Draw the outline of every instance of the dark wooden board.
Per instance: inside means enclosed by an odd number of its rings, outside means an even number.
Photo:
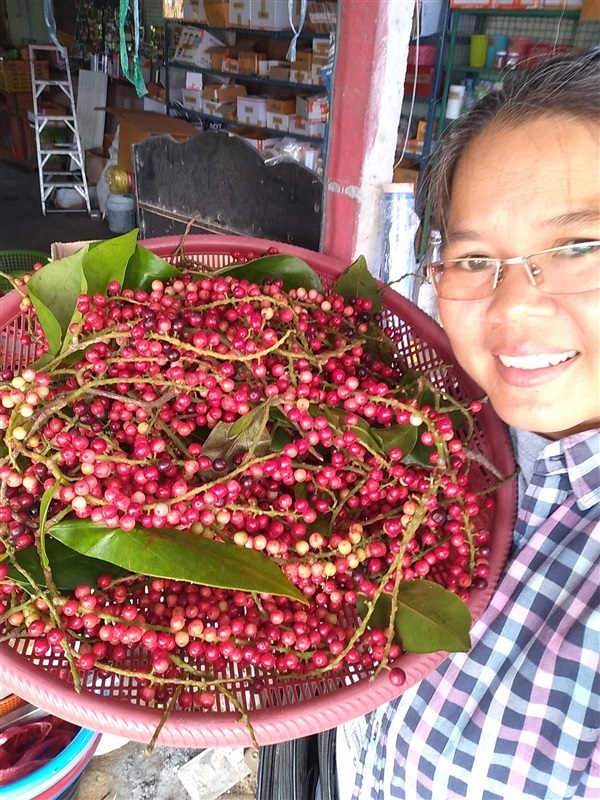
[[[323,182],[315,172],[290,159],[267,165],[261,153],[240,136],[223,131],[207,131],[180,143],[166,135],[149,137],[133,147],[133,165],[140,239],[183,233],[189,221],[196,216],[191,232],[210,232],[251,236],[285,242],[315,250],[319,249],[322,209]]]

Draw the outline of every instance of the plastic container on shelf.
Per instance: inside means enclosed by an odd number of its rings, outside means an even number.
[[[131,194],[111,194],[108,195],[106,202],[106,214],[109,229],[114,233],[125,233],[135,228],[136,222],[135,200]]]
[[[341,670],[309,678],[276,676],[257,668],[253,675],[261,678],[259,687],[243,683],[235,665],[228,666],[222,675],[233,698],[247,710],[259,745],[280,742],[324,731],[369,712],[391,700],[431,672],[446,658],[446,652],[423,655],[403,653],[394,664],[404,670],[407,680],[402,688],[393,685],[384,671],[374,677],[372,669],[344,663]],[[80,726],[146,743],[152,738],[164,712],[143,703],[137,685],[114,674],[91,669],[81,692],[75,692],[65,656],[55,653],[35,659],[29,639],[0,642],[3,685],[38,706]],[[427,370],[433,382],[464,403],[482,395],[478,386],[456,364],[445,333],[427,314],[389,288],[382,294],[383,309],[382,324],[393,331],[398,354],[409,369]],[[220,268],[251,252],[258,256],[272,247],[282,254],[297,256],[309,264],[320,276],[325,289],[330,288],[347,264],[307,249],[263,239],[215,235],[191,235],[183,243],[178,235],[142,241],[144,246],[176,266],[184,258],[187,268],[196,263],[203,271]],[[158,735],[157,744],[182,747],[249,746],[251,739],[235,704],[222,695],[219,706],[211,711],[177,710],[170,714]],[[496,504],[488,525],[491,534],[490,573],[487,586],[473,589],[469,609],[475,621],[488,605],[510,547],[516,506],[516,484],[510,481],[495,489]],[[488,404],[478,413],[471,445],[493,462],[501,474],[508,475],[514,472],[514,461],[507,431]],[[13,293],[0,300],[0,341],[5,367],[22,366],[28,359],[14,344],[14,339],[25,326],[25,318]],[[496,481],[473,461],[471,473],[476,486],[486,489]],[[132,653],[124,667],[133,670],[144,669],[144,654]],[[353,611],[345,610],[347,625],[356,625],[358,621]],[[6,353],[5,342],[13,348]]]

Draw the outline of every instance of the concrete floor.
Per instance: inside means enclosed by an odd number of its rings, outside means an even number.
[[[156,747],[150,756],[145,754],[145,745],[131,742],[118,749],[93,758],[83,774],[74,800],[204,800],[206,795],[188,793],[178,776],[178,770],[201,752],[200,750]],[[252,773],[220,796],[224,800],[253,800],[256,795],[256,774]]]
[[[199,750],[156,747],[151,757],[144,754],[145,745],[129,742],[120,748],[93,758],[82,777],[75,800],[189,800],[204,800],[200,795],[194,797],[187,792],[177,774],[178,769],[199,754]],[[44,217],[41,211],[37,172],[25,172],[15,165],[0,161],[0,250],[29,249],[50,253],[50,245],[55,242],[107,239],[113,235],[104,221],[91,219],[86,213],[51,213]],[[256,794],[256,776],[252,774],[220,796],[232,800],[253,800]]]

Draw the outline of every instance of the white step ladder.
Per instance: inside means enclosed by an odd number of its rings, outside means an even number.
[[[45,216],[49,212],[76,212],[87,211],[88,216],[91,212],[89,194],[85,172],[85,163],[75,110],[75,102],[69,62],[67,54],[62,55],[57,47],[52,45],[29,45],[29,50],[32,84],[34,123],[42,211]],[[59,56],[65,61],[66,79],[37,79],[35,73],[35,61],[37,53]],[[40,106],[42,93],[49,87],[59,87],[67,98],[68,104],[64,114],[45,114]],[[84,199],[85,208],[56,208],[48,207],[52,194],[59,188],[72,188]],[[66,129],[68,142],[42,141],[41,135],[45,128],[58,126]],[[69,156],[69,169],[53,170],[49,168],[50,159],[55,155]]]

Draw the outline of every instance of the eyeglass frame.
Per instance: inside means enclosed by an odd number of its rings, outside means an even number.
[[[490,257],[465,257],[443,261],[438,261],[428,264],[426,268],[427,274],[433,286],[436,296],[449,300],[459,300],[463,298],[446,298],[439,294],[437,285],[433,275],[434,267],[444,266],[448,264],[453,265],[465,261],[487,261],[490,266],[494,264],[494,279],[490,292],[478,298],[464,298],[472,300],[489,298],[505,277],[500,275],[500,271],[504,265],[522,264],[533,287],[539,288],[545,294],[550,296],[563,294],[559,292],[544,292],[537,280],[538,276],[542,275],[542,271],[534,265],[529,265],[528,260],[538,256],[563,250],[574,247],[572,243],[553,248],[550,248],[524,256],[517,256],[505,259],[498,259]],[[585,240],[577,243],[582,246],[590,245],[600,247],[600,240]],[[577,294],[586,290],[582,289],[575,292],[570,292],[567,294]]]

